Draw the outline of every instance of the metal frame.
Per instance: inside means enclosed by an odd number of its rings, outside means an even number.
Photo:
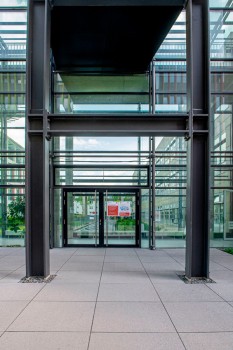
[[[155,105],[151,112],[153,113],[103,115],[69,114],[59,115],[52,113],[51,103],[50,30],[50,0],[30,0],[28,14],[29,19],[27,65],[27,117],[26,196],[27,200],[26,213],[27,234],[26,245],[27,259],[26,257],[27,276],[48,276],[50,272],[49,267],[49,140],[54,136],[150,136],[184,136],[188,143],[187,223],[186,277],[190,278],[195,277],[208,277],[208,245],[209,221],[208,217],[209,207],[209,185],[210,181],[209,160],[209,133],[211,126],[209,115],[210,92],[209,85],[209,34],[208,1],[202,0],[187,0],[187,44],[188,100],[189,114],[155,114]]]
[[[27,110],[26,127],[27,132],[26,137],[26,226],[27,230],[26,239],[26,276],[48,276],[50,273],[49,256],[49,145],[46,137],[47,123],[47,111],[50,107],[50,86],[49,82],[50,60],[50,9],[48,1],[44,1],[30,0],[28,10],[28,21],[27,82],[26,109]],[[42,128],[35,133],[30,133],[31,126],[33,123],[35,114],[39,118],[42,124]]]
[[[98,165],[100,164],[92,165],[68,165],[64,164],[64,165],[60,164],[62,165],[55,165],[54,164],[52,173],[53,173],[53,184],[54,189],[57,188],[77,188],[77,185],[78,184],[73,185],[67,184],[69,185],[62,185],[56,184],[56,169],[80,169],[88,169],[92,170],[103,169],[122,169],[129,170],[127,169],[136,170],[145,170],[147,173],[147,177],[146,175],[147,180],[146,184],[142,185],[140,183],[137,187],[137,185],[130,186],[130,188],[136,188],[134,189],[143,188],[148,188],[149,184],[149,166],[143,165]],[[128,188],[128,186],[127,185],[123,185],[115,186],[114,184],[114,188]],[[78,187],[80,188],[84,188],[88,187],[85,185],[81,185],[81,183]],[[101,184],[97,187],[100,188],[105,188],[106,184],[101,185]],[[89,186],[90,188],[94,188],[97,186],[95,185],[91,185],[91,182]],[[122,181],[118,180],[119,184]]]
[[[137,114],[131,113],[133,114],[111,114],[107,115],[73,114],[48,114],[45,117],[46,127],[45,136],[48,140],[53,136],[122,136],[187,136],[190,131],[189,119],[190,121],[189,114],[148,114],[150,113]],[[208,127],[206,114],[194,113],[192,131],[201,134],[208,133]],[[43,125],[41,117],[35,114],[29,116],[30,123],[28,131],[29,134],[37,134],[43,130]]]
[[[187,196],[186,203],[187,207],[186,226],[187,237],[186,242],[186,263],[185,274],[188,279],[199,277],[205,278],[209,278],[209,232],[210,228],[209,217],[209,203],[210,193],[209,189],[210,179],[210,163],[209,136],[209,132],[196,132],[194,128],[194,123],[198,115],[204,115],[208,131],[211,127],[209,115],[210,111],[210,73],[209,60],[210,56],[209,51],[209,7],[208,1],[189,0],[187,6],[186,12],[187,20],[187,78],[188,86],[189,130],[188,140],[187,144],[188,148],[187,177]]]
[[[140,225],[140,193],[139,189],[129,189],[121,187],[122,188],[110,187],[106,187],[102,188],[100,187],[92,188],[88,187],[84,188],[79,188],[64,188],[62,191],[62,199],[63,203],[62,207],[63,209],[62,213],[63,231],[63,236],[62,241],[64,247],[139,247],[141,242]],[[97,245],[96,243],[87,245],[83,244],[68,244],[67,235],[67,225],[68,221],[67,218],[67,193],[71,193],[69,192],[76,193],[86,193],[84,194],[93,193],[99,193],[99,244]],[[104,243],[104,237],[105,239],[104,230],[104,222],[106,219],[104,213],[104,193],[108,194],[109,193],[131,193],[135,195],[135,207],[136,211],[135,212],[136,216],[135,233],[135,245],[128,245],[112,244]]]

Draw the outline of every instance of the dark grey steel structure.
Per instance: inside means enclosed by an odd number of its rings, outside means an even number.
[[[179,0],[116,1],[76,0],[56,0],[52,2],[43,0],[29,0],[29,19],[27,69],[27,138],[26,163],[27,235],[26,247],[27,251],[27,276],[48,276],[50,272],[49,263],[49,232],[50,226],[49,207],[50,199],[49,176],[49,143],[53,136],[151,136],[183,136],[188,142],[187,223],[186,278],[201,277],[208,278],[208,267],[209,197],[210,159],[209,144],[210,125],[209,118],[209,39],[208,0],[190,0],[186,2]],[[137,43],[133,42],[130,50],[125,52],[125,64],[120,63],[111,46],[106,48],[109,59],[105,60],[105,55],[94,48],[93,55],[95,59],[88,68],[96,66],[112,71],[137,72],[146,68],[177,16],[185,5],[187,9],[187,62],[188,84],[188,114],[177,114],[157,115],[155,108],[148,114],[113,115],[86,115],[54,114],[51,99],[51,62],[55,59],[60,69],[68,71],[83,68],[87,58],[83,54],[84,61],[72,61],[77,49],[85,53],[85,39],[78,48],[73,40],[73,56],[63,55],[66,47],[57,47],[64,32],[68,37],[68,44],[72,46],[72,33],[75,28],[69,26],[70,18],[64,16],[75,9],[83,15],[98,10],[104,21],[107,13],[112,20],[117,12],[127,12],[127,17],[132,11],[134,19],[142,13],[151,17],[144,19],[143,25],[133,21],[119,23],[115,29],[120,38],[132,27],[143,34],[139,39],[145,38],[143,53],[132,66],[132,49]],[[119,40],[116,44],[116,50],[127,45]],[[150,32],[156,22],[159,26],[155,34]],[[60,11],[63,15],[62,26],[60,20]],[[164,28],[163,23],[168,23]],[[97,43],[101,45],[101,40]]]

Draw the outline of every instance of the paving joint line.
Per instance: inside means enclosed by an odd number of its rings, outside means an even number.
[[[151,280],[150,276],[149,275],[145,269],[141,261],[140,257],[137,253],[136,251],[136,253],[137,255],[139,260],[141,263],[147,276],[151,283],[153,288],[155,291],[160,301],[163,306],[165,311],[173,326],[181,342],[184,347],[185,350],[187,350],[187,349],[177,329],[168,312],[160,296]]]
[[[233,305],[229,303],[231,303],[232,302],[225,300],[227,299],[225,299],[215,291],[211,289],[209,285],[207,283],[206,286],[219,297],[224,301],[220,301],[223,302],[227,303],[230,307],[232,307],[233,309]]]
[[[34,300],[41,291],[45,288],[47,284],[45,282],[43,287],[42,285],[42,287],[34,296],[25,306],[21,311],[14,319],[5,330],[2,334],[1,336],[7,332],[10,327],[19,317],[25,310]],[[74,252],[67,261],[70,259],[75,252]]]
[[[100,276],[99,285],[98,287],[96,299],[94,308],[93,313],[92,321],[90,331],[89,337],[88,341],[87,350],[89,350],[91,338],[92,332],[94,321],[95,314],[98,300],[99,293],[102,277],[104,266],[105,259],[106,255],[106,249],[105,247],[105,252],[103,261],[102,266],[101,274]]]
[[[61,270],[66,263],[73,257],[76,252],[77,252],[78,248],[70,255],[70,256],[62,265],[56,272],[57,273]],[[68,247],[67,249],[69,249]]]

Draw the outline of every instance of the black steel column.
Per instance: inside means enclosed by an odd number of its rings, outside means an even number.
[[[189,133],[187,136],[188,142],[187,181],[187,208],[186,229],[187,237],[186,260],[186,277],[190,279],[198,277],[203,278],[208,278],[209,274],[209,173],[209,162],[210,158],[209,151],[209,138],[208,131],[203,130],[199,130],[197,121],[201,120],[206,127],[205,129],[209,130],[209,105],[210,101],[209,78],[210,74],[209,59],[209,11],[208,0],[189,0],[187,6],[187,77],[188,89]]]
[[[48,124],[47,119],[47,112],[50,108],[50,47],[49,43],[50,33],[50,9],[47,0],[30,0],[28,12],[28,41],[27,64],[27,100],[26,105],[27,113],[26,130],[27,128],[26,145],[26,239],[26,276],[42,276],[46,277],[50,274],[49,265],[49,143],[47,139]]]

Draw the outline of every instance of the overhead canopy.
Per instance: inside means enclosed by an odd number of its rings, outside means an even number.
[[[184,6],[185,1],[183,0],[53,0],[53,5],[58,6],[129,6],[133,7],[138,6],[179,6]]]
[[[150,62],[172,26],[183,7],[183,1],[167,0],[122,1],[99,0],[55,0],[54,6],[52,12],[52,48],[57,69],[73,70],[94,72],[129,73],[136,73],[146,71]],[[131,6],[121,6],[127,4]]]

